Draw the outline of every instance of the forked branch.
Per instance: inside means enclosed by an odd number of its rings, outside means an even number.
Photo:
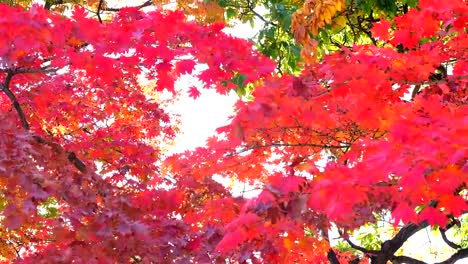
[[[373,264],[386,264],[389,260],[394,264],[426,264],[426,262],[407,256],[395,256],[396,251],[412,236],[417,232],[429,226],[428,221],[424,221],[418,224],[410,223],[402,228],[395,237],[382,243],[380,250],[370,250],[355,244],[348,239],[344,240],[354,249],[360,251],[371,258]],[[468,248],[462,248],[459,246],[445,238],[444,241],[452,247],[456,247],[457,251],[447,259],[441,262],[435,263],[436,264],[452,264],[461,259],[468,258]],[[445,235],[445,229],[441,229],[441,234]],[[447,228],[451,227],[449,224]],[[453,245],[449,244],[453,243]]]
[[[14,108],[18,115],[21,122],[22,127],[26,130],[29,130],[30,128],[29,124],[23,111],[16,97],[9,87],[11,82],[12,77],[14,76],[15,72],[9,70],[7,73],[4,83],[0,83],[0,88],[7,96],[10,100]]]
[[[0,71],[8,73],[7,74],[3,83],[0,83],[0,90],[5,93],[11,102],[20,120],[22,128],[27,131],[31,130],[25,114],[17,98],[10,88],[11,81],[14,75],[20,73],[26,73],[47,72],[47,69],[42,69],[42,71],[33,69],[17,69],[15,70],[11,69],[2,69]],[[74,152],[66,151],[60,148],[60,152],[64,152],[67,153],[67,158],[78,170],[82,172],[86,172],[86,165],[78,158]],[[38,136],[32,136],[36,141],[40,143],[47,144],[47,141],[42,138]]]

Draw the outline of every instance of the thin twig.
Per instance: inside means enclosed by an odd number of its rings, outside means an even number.
[[[413,257],[403,256],[396,256],[391,260],[392,262],[392,264],[403,264],[401,263],[410,264],[427,264],[426,262],[412,258]]]
[[[0,72],[4,72],[7,73],[11,72],[14,75],[20,73],[50,73],[55,72],[59,69],[53,68],[49,68],[46,66],[47,67],[35,68],[18,68],[14,69],[6,68],[0,68]]]
[[[101,17],[100,14],[103,3],[103,0],[100,0],[98,6],[98,10],[97,8],[96,14],[100,23],[102,24],[103,22]]]
[[[432,80],[420,82],[413,82],[406,80],[401,80],[390,78],[388,78],[386,79],[395,83],[400,83],[410,85],[432,85],[436,84],[447,83],[451,81],[455,81],[468,79],[468,75],[461,75],[457,76],[453,76],[452,78],[447,78],[440,80]],[[418,89],[417,92],[419,91]]]
[[[351,247],[352,248],[356,250],[360,251],[366,254],[375,255],[380,253],[380,251],[376,250],[370,250],[355,244],[351,240],[346,238],[347,239],[344,239]]]
[[[253,7],[251,2],[249,0],[247,1],[247,5],[246,7],[251,13],[262,21],[266,24],[268,25],[268,24],[276,27],[279,25],[275,23],[264,18],[264,17],[254,10],[254,7]]]
[[[462,248],[461,246],[456,244],[448,239],[446,235],[446,230],[442,228],[439,228],[440,233],[444,242],[451,247],[457,250]]]
[[[373,44],[374,46],[378,46],[377,40],[373,38],[372,34],[368,30],[363,27],[362,22],[366,21],[366,19],[361,17],[362,16],[358,16],[357,18],[358,22],[358,27],[361,31],[362,32],[367,35]]]
[[[149,0],[138,6],[133,6],[129,8],[135,8],[140,9],[146,7],[154,5],[152,4],[154,3],[150,0]],[[122,8],[114,8],[104,7],[100,9],[103,11],[114,12],[118,12],[122,10]]]
[[[268,25],[268,24],[276,27],[278,26],[277,24],[273,22],[266,19],[252,8],[249,5],[248,9],[258,18],[263,22]]]
[[[21,251],[16,247],[14,242],[12,240],[8,239],[7,240],[8,244],[9,243],[16,253],[17,257],[20,258],[21,256],[19,252]]]
[[[336,149],[340,149],[349,147],[349,145],[343,145],[335,146],[337,145],[320,144],[302,143],[304,144],[299,143],[295,144],[289,143],[268,143],[270,144],[262,145],[256,145],[250,146],[244,149],[238,151],[237,150],[235,154],[241,154],[241,153],[256,149],[268,148],[275,147],[312,147],[323,148]]]

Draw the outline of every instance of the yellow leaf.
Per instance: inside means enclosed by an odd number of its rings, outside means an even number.
[[[323,14],[323,19],[325,22],[326,23],[330,23],[331,21],[332,14],[330,10],[331,9],[324,9]]]
[[[293,242],[290,238],[284,238],[283,240],[283,244],[286,249],[291,250],[294,244],[294,240]]]
[[[346,20],[345,16],[340,16],[336,18],[333,21],[332,29],[336,29],[334,28],[339,29],[343,28],[346,24]]]

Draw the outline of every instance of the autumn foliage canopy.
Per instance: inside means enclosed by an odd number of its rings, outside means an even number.
[[[0,256],[4,262],[35,263],[270,263],[400,263],[419,260],[397,253],[403,243],[418,231],[427,227],[438,228],[454,253],[443,263],[451,263],[468,255],[468,248],[446,238],[445,231],[467,225],[465,215],[468,211],[468,90],[468,72],[467,3],[461,0],[420,0],[417,6],[396,17],[382,16],[372,23],[370,32],[373,42],[342,46],[339,51],[318,53],[317,34],[346,10],[347,1],[307,1],[294,17],[292,34],[303,48],[300,73],[279,73],[273,60],[256,50],[249,41],[232,37],[223,32],[224,24],[219,22],[204,24],[186,17],[182,11],[143,11],[140,7],[114,8],[97,6],[74,6],[69,16],[35,5],[25,8],[0,4]],[[168,156],[166,150],[178,131],[175,117],[166,111],[160,93],[187,94],[197,99],[201,91],[190,84],[180,89],[174,86],[180,77],[188,74],[202,82],[205,89],[214,89],[222,96],[233,90],[251,88],[248,94],[239,99],[229,125],[218,128],[203,147]],[[376,250],[352,243],[352,231],[362,226],[384,220],[395,227],[394,237],[380,243]],[[234,187],[244,183],[257,190],[258,195],[248,198],[232,194]],[[329,238],[332,228],[352,250],[345,251]],[[105,19],[101,18],[99,9],[113,12]],[[89,10],[97,7],[97,19]]]

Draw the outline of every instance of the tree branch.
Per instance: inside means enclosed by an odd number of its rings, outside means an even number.
[[[373,264],[386,264],[389,260],[396,264],[398,263],[419,264],[425,264],[425,262],[405,256],[396,256],[394,255],[397,250],[412,236],[417,232],[425,228],[429,225],[427,221],[423,221],[422,223],[416,224],[411,223],[405,226],[399,231],[395,237],[382,243],[380,250],[370,250],[355,244],[347,238],[343,239],[354,249],[360,251],[367,255],[369,255],[371,259]]]
[[[347,239],[344,239],[351,247],[352,248],[356,250],[360,251],[366,254],[370,254],[373,255],[381,253],[379,252],[381,251],[371,250],[367,249],[358,245],[354,244],[350,239],[346,238]]]
[[[17,256],[17,258],[20,258],[21,257],[20,252],[20,250],[15,246],[15,242],[11,241],[13,240],[7,239],[7,241],[6,239],[7,243],[11,245],[11,246],[14,250]]]
[[[266,19],[252,8],[249,4],[248,7],[247,7],[252,14],[258,18],[263,22],[268,25],[271,25],[276,27],[279,26],[275,23]]]
[[[391,81],[395,83],[400,83],[410,85],[420,86],[423,85],[430,85],[443,83],[447,83],[451,81],[456,81],[461,80],[468,79],[468,75],[458,75],[460,76],[455,76],[451,78],[447,78],[440,80],[432,80],[420,82],[412,82],[405,80],[401,80],[390,78],[386,79],[390,81]],[[416,93],[419,92],[420,88],[419,90],[420,87],[417,88]],[[414,91],[412,92],[415,93]]]
[[[44,9],[49,10],[53,7],[51,6],[63,4],[63,1],[61,0],[55,0],[57,1],[51,0],[46,0],[45,2]]]
[[[7,73],[4,83],[0,83],[0,90],[4,92],[10,100],[18,115],[22,126],[25,131],[30,131],[30,126],[28,122],[25,114],[21,107],[19,102],[13,92],[11,91],[10,86],[11,80],[14,75],[20,73],[35,73],[39,72],[43,73],[48,71],[44,68],[38,69],[22,69],[18,68],[14,70],[10,69],[1,69],[0,71]],[[59,146],[59,152],[66,152],[68,160],[80,171],[84,173],[86,172],[86,165],[78,158],[74,152],[65,151]],[[46,140],[45,140],[38,136],[32,136],[38,143],[47,144]]]
[[[247,0],[247,5],[245,6],[239,6],[231,5],[234,7],[246,8],[249,11],[256,17],[258,18],[267,25],[271,25],[277,27],[279,25],[273,22],[268,20],[264,17],[254,10],[254,6],[253,6],[251,1],[249,0]]]
[[[340,264],[340,263],[338,259],[335,252],[330,248],[327,254],[327,257],[330,263],[331,264]]]
[[[350,146],[349,144],[337,145],[320,144],[302,143],[293,144],[291,143],[271,143],[271,144],[263,146],[253,147],[252,149],[256,148],[273,147],[315,147],[324,148],[337,149],[341,149],[346,148]]]
[[[446,230],[442,228],[439,228],[440,233],[444,242],[451,247],[457,250],[462,248],[461,246],[456,244],[448,239],[446,235]]]
[[[458,251],[449,258],[447,260],[440,262],[434,264],[453,264],[457,261],[466,258],[468,258],[468,248],[465,248]]]
[[[416,84],[411,94],[411,101],[415,101],[414,100],[416,96],[419,92],[421,87],[421,84]]]
[[[26,118],[25,114],[20,105],[19,102],[13,92],[11,91],[10,86],[11,80],[14,75],[20,73],[45,73],[54,72],[58,69],[49,69],[46,67],[41,68],[25,68],[7,69],[1,68],[0,72],[6,72],[7,74],[4,83],[0,83],[0,88],[7,96],[10,100],[18,115],[20,119],[22,126],[25,130],[29,130],[30,128],[29,124]]]
[[[373,44],[373,45],[378,47],[378,43],[377,43],[376,39],[374,39],[371,33],[367,29],[366,30],[362,24],[362,22],[366,21],[366,19],[364,19],[360,16],[357,17],[357,18],[359,30],[365,34],[366,34]]]
[[[392,263],[393,264],[427,264],[426,262],[419,260],[406,256],[397,256],[391,259]]]
[[[85,171],[86,173],[86,165],[78,158],[74,152],[70,152],[66,151],[68,152],[67,159],[80,171],[84,173]]]
[[[235,152],[236,155],[245,152],[256,149],[268,148],[275,147],[315,147],[320,148],[337,149],[341,149],[349,147],[351,145],[339,145],[341,146],[334,145],[322,144],[318,144],[302,143],[304,144],[299,143],[295,144],[289,143],[269,143],[271,144],[262,145],[258,145],[248,146],[244,149]],[[230,154],[233,155],[235,154]]]
[[[393,256],[397,250],[412,236],[417,232],[429,226],[429,224],[426,220],[418,224],[411,223],[405,226],[399,231],[395,237],[382,243],[380,253],[373,258],[373,263],[387,263],[387,261],[391,260],[397,256]]]
[[[10,89],[9,87],[11,82],[11,80],[15,73],[13,71],[9,70],[5,79],[4,83],[0,83],[0,88],[7,96],[10,100],[18,115],[20,119],[22,127],[26,130],[29,130],[30,128],[29,124],[23,111],[16,97]]]
[[[100,15],[101,10],[103,6],[102,7],[103,3],[103,0],[100,0],[98,6],[98,10],[97,8],[96,14],[100,23],[102,24],[103,23],[102,19]]]
[[[140,9],[146,7],[154,5],[152,4],[154,3],[150,0],[148,0],[142,4],[138,6],[133,6],[129,8],[136,8]],[[121,11],[123,9],[121,8],[114,8],[105,7],[101,8],[102,11],[117,12]]]
[[[59,69],[52,68],[48,68],[46,65],[46,67],[36,68],[17,68],[13,69],[7,68],[0,68],[0,72],[10,73],[13,75],[21,73],[50,73],[55,72]]]

